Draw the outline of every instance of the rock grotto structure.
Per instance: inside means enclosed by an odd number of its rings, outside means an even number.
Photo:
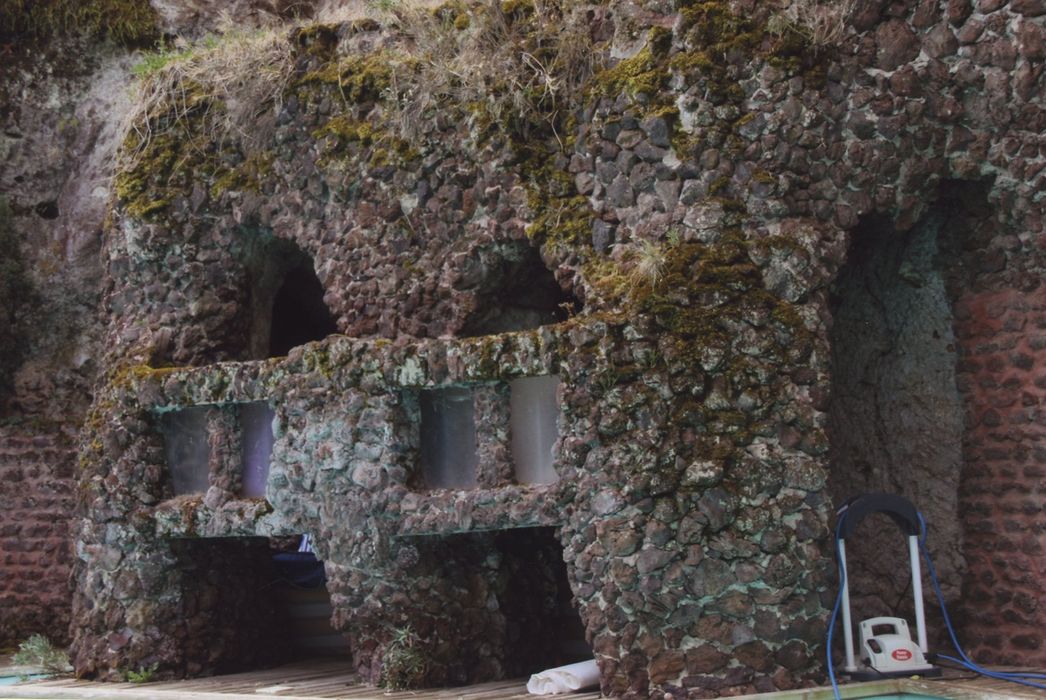
[[[309,533],[326,570],[335,627],[345,634],[361,677],[378,683],[398,637],[411,633],[426,662],[424,684],[457,684],[527,674],[569,654],[548,640],[571,639],[596,654],[605,693],[626,697],[704,697],[793,687],[823,679],[824,627],[834,590],[829,542],[834,503],[865,489],[903,492],[928,514],[934,551],[972,654],[988,662],[1043,662],[1043,405],[1046,338],[1043,293],[1044,2],[1037,0],[874,1],[832,4],[680,1],[556,6],[521,1],[400,13],[398,20],[303,24],[292,30],[222,38],[153,67],[111,188],[112,210],[104,225],[94,398],[79,430],[71,639],[77,673],[107,679],[154,664],[162,675],[198,675],[265,663],[280,657],[279,618],[268,590],[270,539]],[[892,610],[903,594],[891,534],[868,526],[864,546],[854,546],[857,602],[864,611]]]

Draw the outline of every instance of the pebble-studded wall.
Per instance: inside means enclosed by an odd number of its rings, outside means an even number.
[[[468,102],[422,112],[414,134],[394,129],[392,95],[407,95],[395,70],[422,40],[366,23],[301,28],[287,39],[292,68],[271,115],[272,137],[260,146],[220,140],[206,128],[210,96],[185,83],[181,112],[149,111],[152,139],[131,139],[137,156],[115,180],[116,207],[107,242],[109,333],[106,380],[97,393],[83,441],[73,650],[78,673],[112,679],[123,669],[157,665],[163,675],[206,672],[251,661],[260,632],[215,638],[205,621],[218,606],[229,619],[256,620],[260,597],[205,594],[185,564],[180,539],[311,534],[326,568],[336,624],[348,636],[362,677],[378,682],[390,643],[409,625],[428,659],[428,683],[470,682],[529,670],[512,649],[531,647],[548,629],[518,630],[518,611],[541,605],[516,600],[511,581],[529,566],[493,533],[520,528],[554,528],[533,565],[551,573],[559,546],[573,600],[609,694],[701,697],[795,686],[821,678],[824,622],[832,594],[827,540],[831,501],[828,453],[830,285],[845,261],[851,231],[874,213],[890,222],[881,235],[906,236],[937,197],[942,180],[982,183],[992,234],[975,246],[986,286],[1034,289],[1042,227],[1042,2],[861,2],[831,46],[770,4],[746,2],[615,3],[571,8],[556,26],[581,26],[592,50],[610,55],[577,88],[577,100],[521,125]],[[442,386],[472,391],[476,485],[467,489],[426,487],[425,392]],[[546,375],[559,376],[553,484],[517,483],[507,414],[512,379]],[[266,300],[276,299],[291,258],[311,267],[339,333],[265,360]],[[174,495],[162,428],[164,414],[208,405],[209,479],[196,495]],[[260,401],[275,409],[275,444],[265,500],[240,498],[238,404]],[[538,62],[554,63],[535,4],[505,2],[495,14]],[[480,31],[491,9],[446,6],[435,16],[458,32]],[[968,532],[1004,520],[1009,500],[993,500],[962,520]],[[971,614],[965,631],[983,645],[999,622]],[[965,440],[967,473],[987,459],[978,430]],[[250,582],[212,558],[210,585]],[[973,591],[986,584],[982,553],[968,556]],[[958,526],[938,548],[964,552]],[[1015,526],[1042,518],[1039,495]],[[954,580],[965,566],[956,554],[943,571]],[[919,480],[932,477],[921,465],[897,465]],[[992,604],[976,594],[963,601],[969,612]],[[1020,557],[1041,544],[1042,532],[1031,531]],[[1014,594],[1016,600],[1042,583],[1027,577]],[[978,335],[958,328],[959,354]],[[1035,609],[1009,625],[1038,624]],[[1042,653],[1023,643],[1021,660]]]

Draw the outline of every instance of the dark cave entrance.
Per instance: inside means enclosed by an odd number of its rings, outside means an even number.
[[[170,542],[183,582],[183,613],[185,636],[180,642],[186,661],[186,673],[190,676],[227,673],[271,667],[299,659],[333,655],[348,657],[347,641],[330,624],[332,610],[322,563],[311,554],[297,552],[300,537],[231,537],[223,538],[175,539]]]
[[[536,527],[440,536],[419,536],[408,538],[419,554],[418,570],[423,580],[432,577],[434,583],[424,587],[438,597],[438,608],[421,599],[417,603],[428,613],[411,622],[421,638],[427,641],[433,663],[428,681],[433,685],[459,685],[527,676],[543,669],[592,658],[593,653],[586,641],[584,626],[574,604],[561,544],[553,527]]]
[[[291,241],[270,236],[259,236],[249,266],[250,312],[251,316],[248,354],[251,359],[285,356],[293,348],[309,342],[321,340],[338,331],[335,320],[324,300],[324,289],[317,275],[311,256]]]
[[[924,513],[934,535],[930,546],[948,598],[956,599],[965,564],[959,502],[964,464],[964,399],[957,374],[962,348],[954,329],[954,304],[967,282],[963,249],[991,234],[986,222],[988,187],[980,183],[944,182],[937,200],[911,230],[898,232],[887,218],[867,217],[853,233],[847,261],[835,281],[830,300],[833,324],[830,330],[832,393],[827,425],[830,442],[830,491],[836,505],[859,493],[882,491],[904,495]],[[885,613],[913,617],[905,539],[885,516],[873,516],[847,546],[855,620]],[[943,633],[934,605],[927,608],[931,646]]]
[[[577,298],[563,288],[541,258],[539,250],[526,243],[518,242],[499,246],[495,249],[481,250],[468,260],[462,274],[461,283],[465,288],[475,288],[478,300],[477,307],[468,318],[458,334],[462,337],[471,337],[532,329],[565,320],[582,307]]]
[[[291,348],[324,338],[337,332],[337,327],[323,299],[324,291],[310,261],[308,265],[302,264],[288,271],[273,301],[269,357],[285,356]]]

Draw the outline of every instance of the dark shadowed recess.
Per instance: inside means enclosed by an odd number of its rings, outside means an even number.
[[[831,292],[831,344],[832,398],[827,418],[830,444],[830,489],[836,505],[859,493],[878,491],[902,494],[924,513],[934,533],[931,545],[947,596],[956,597],[964,569],[959,502],[963,464],[963,400],[955,375],[961,352],[954,328],[953,304],[959,287],[968,282],[962,252],[983,237],[971,223],[984,218],[986,210],[986,185],[946,181],[941,185],[938,198],[911,230],[898,232],[887,217],[867,216],[853,232],[846,265],[841,269]],[[849,571],[856,619],[887,614],[913,615],[905,539],[887,518],[876,516],[865,522],[848,544]],[[933,607],[929,609],[931,639],[943,640],[944,631]]]
[[[547,668],[592,658],[592,651],[585,639],[584,628],[575,606],[563,557],[563,549],[552,527],[537,527],[436,536],[409,537],[420,558],[415,568],[432,582],[426,589],[439,593],[432,606],[422,604],[432,615],[416,616],[411,622],[430,655],[432,676],[426,681],[433,685],[456,685],[525,676]],[[485,654],[476,654],[481,648],[489,651]]]
[[[211,667],[186,669],[191,674],[225,673],[268,667],[301,658],[347,654],[346,640],[330,626],[331,607],[322,564],[313,555],[297,553],[298,537],[273,538],[244,537],[240,538],[177,539],[172,541],[172,550],[179,560],[179,571],[183,577],[185,596],[184,609],[187,637],[184,643],[187,659],[209,659]],[[207,652],[214,649],[222,649],[220,656]]]
[[[339,331],[335,321],[324,300],[324,289],[316,273],[312,257],[293,242],[266,234],[258,234],[249,255],[248,278],[251,317],[248,359],[284,356],[293,348],[309,342],[321,340]]]
[[[545,265],[537,249],[524,242],[517,242],[495,248],[479,251],[470,259],[462,272],[458,287],[476,289],[477,307],[466,321],[459,333],[462,338],[533,329],[562,321],[580,309],[580,302],[558,283],[552,271]]]
[[[273,301],[269,357],[286,355],[291,348],[324,338],[338,330],[323,298],[324,291],[311,264],[296,267],[288,271]]]

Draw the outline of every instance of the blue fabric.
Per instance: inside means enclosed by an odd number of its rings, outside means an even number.
[[[316,556],[311,553],[280,553],[273,555],[273,561],[278,577],[294,586],[302,588],[317,588],[324,585],[326,581],[325,572],[322,561],[317,560]]]

